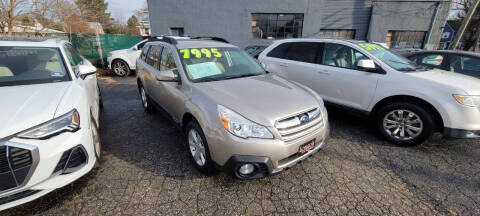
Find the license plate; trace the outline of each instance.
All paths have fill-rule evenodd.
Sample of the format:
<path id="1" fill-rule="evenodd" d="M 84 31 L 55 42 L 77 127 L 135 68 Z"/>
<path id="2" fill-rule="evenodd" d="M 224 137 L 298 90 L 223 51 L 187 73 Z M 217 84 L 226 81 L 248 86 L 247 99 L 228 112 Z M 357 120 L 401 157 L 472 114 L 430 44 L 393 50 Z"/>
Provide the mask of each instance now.
<path id="1" fill-rule="evenodd" d="M 311 141 L 301 146 L 300 145 L 299 153 L 302 154 L 308 153 L 310 151 L 314 149 L 315 145 L 315 141 L 313 140 Z"/>

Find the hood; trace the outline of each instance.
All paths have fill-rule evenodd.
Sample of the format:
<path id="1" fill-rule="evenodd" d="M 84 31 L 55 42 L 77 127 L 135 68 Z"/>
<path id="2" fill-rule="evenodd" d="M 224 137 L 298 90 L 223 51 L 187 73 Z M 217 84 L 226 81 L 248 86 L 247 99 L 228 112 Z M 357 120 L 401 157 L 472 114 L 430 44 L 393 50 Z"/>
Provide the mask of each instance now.
<path id="1" fill-rule="evenodd" d="M 0 87 L 0 101 L 2 101 L 2 105 L 0 111 L 0 139 L 12 135 L 50 120 L 54 117 L 56 109 L 62 98 L 66 90 L 71 84 L 71 82 L 62 82 L 58 83 L 16 86 Z"/>
<path id="2" fill-rule="evenodd" d="M 457 89 L 461 89 L 470 95 L 480 95 L 480 79 L 473 77 L 457 73 L 436 69 L 428 71 L 422 72 L 409 73 L 409 75 L 428 80 L 437 83 Z"/>
<path id="3" fill-rule="evenodd" d="M 279 119 L 303 112 L 308 111 L 313 108 L 317 108 L 321 105 L 313 93 L 308 92 L 299 86 L 280 77 L 271 74 L 266 75 L 212 82 L 199 83 L 195 84 L 196 88 L 204 94 L 209 96 L 213 101 L 230 109 L 250 120 L 265 126 L 273 126 L 275 121 Z"/>

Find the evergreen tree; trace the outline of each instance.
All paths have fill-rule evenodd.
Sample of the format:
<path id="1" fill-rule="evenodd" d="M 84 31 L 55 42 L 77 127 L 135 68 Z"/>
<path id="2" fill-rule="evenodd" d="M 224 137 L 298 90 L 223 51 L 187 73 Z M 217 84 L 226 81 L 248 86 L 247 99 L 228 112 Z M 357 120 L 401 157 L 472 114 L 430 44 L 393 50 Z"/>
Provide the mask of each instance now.
<path id="1" fill-rule="evenodd" d="M 111 19 L 110 16 L 111 14 L 106 12 L 106 11 L 108 7 L 108 3 L 105 2 L 105 0 L 75 0 L 75 3 L 79 9 L 82 17 L 86 20 L 90 22 L 98 22 L 102 24 L 102 25 L 106 25 L 110 24 Z"/>

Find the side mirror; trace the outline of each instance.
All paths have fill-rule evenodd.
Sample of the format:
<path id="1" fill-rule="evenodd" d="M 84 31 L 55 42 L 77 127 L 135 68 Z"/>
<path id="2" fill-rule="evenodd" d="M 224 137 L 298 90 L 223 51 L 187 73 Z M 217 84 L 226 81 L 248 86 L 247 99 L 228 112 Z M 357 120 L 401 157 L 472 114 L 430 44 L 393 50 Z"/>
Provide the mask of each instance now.
<path id="1" fill-rule="evenodd" d="M 78 71 L 79 73 L 81 78 L 84 79 L 88 76 L 96 73 L 97 69 L 95 66 L 89 65 L 81 65 L 78 67 Z"/>
<path id="2" fill-rule="evenodd" d="M 357 67 L 360 70 L 365 70 L 363 71 L 373 72 L 377 70 L 377 69 L 373 60 L 367 59 L 363 59 L 358 62 Z"/>
<path id="3" fill-rule="evenodd" d="M 133 51 L 137 51 L 139 49 L 136 47 L 137 46 L 133 47 L 132 48 Z"/>
<path id="4" fill-rule="evenodd" d="M 179 82 L 179 78 L 178 77 L 174 72 L 173 70 L 164 70 L 166 71 L 161 71 L 156 75 L 156 79 L 159 81 L 166 82 Z"/>

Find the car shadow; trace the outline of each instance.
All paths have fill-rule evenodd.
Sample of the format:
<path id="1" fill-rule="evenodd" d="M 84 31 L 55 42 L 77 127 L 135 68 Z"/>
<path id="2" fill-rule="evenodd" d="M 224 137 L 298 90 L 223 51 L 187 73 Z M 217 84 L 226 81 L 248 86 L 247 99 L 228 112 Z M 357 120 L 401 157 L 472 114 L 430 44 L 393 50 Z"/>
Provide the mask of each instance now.
<path id="1" fill-rule="evenodd" d="M 480 144 L 478 140 L 463 140 L 445 139 L 438 133 L 421 145 L 410 147 L 397 146 L 386 141 L 371 122 L 371 120 L 355 116 L 343 111 L 329 109 L 329 118 L 332 129 L 332 138 L 341 143 L 348 143 L 352 149 L 369 150 L 375 159 L 360 157 L 354 153 L 346 151 L 328 151 L 339 158 L 372 168 L 381 167 L 387 170 L 403 181 L 414 194 L 432 205 L 437 211 L 442 212 L 450 211 L 461 215 L 472 213 L 472 207 L 480 208 L 480 183 L 478 159 L 480 155 Z"/>

